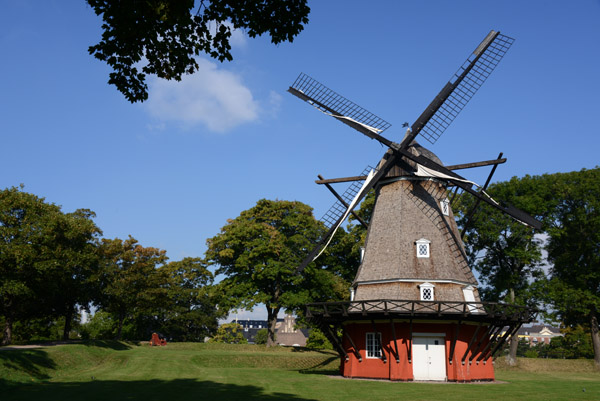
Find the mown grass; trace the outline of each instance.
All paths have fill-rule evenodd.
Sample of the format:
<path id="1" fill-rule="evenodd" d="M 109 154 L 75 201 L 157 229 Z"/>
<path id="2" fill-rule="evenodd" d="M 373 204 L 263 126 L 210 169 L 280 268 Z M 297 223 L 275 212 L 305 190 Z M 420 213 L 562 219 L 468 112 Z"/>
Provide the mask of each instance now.
<path id="1" fill-rule="evenodd" d="M 351 380 L 336 376 L 339 362 L 336 353 L 243 345 L 197 344 L 170 344 L 165 347 L 159 347 L 111 342 L 90 343 L 29 349 L 0 351 L 0 400 L 116 400 L 301 400 L 486 400 L 600 400 L 600 373 L 596 371 L 590 361 L 575 361 L 520 359 L 518 367 L 507 367 L 499 360 L 497 364 L 497 383 L 479 384 L 458 384 L 394 383 L 386 381 Z"/>

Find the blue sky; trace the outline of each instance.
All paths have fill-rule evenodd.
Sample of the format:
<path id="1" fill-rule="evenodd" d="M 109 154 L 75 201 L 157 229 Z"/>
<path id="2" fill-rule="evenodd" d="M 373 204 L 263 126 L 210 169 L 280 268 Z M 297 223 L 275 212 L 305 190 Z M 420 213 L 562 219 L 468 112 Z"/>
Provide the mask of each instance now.
<path id="1" fill-rule="evenodd" d="M 509 161 L 498 168 L 494 179 L 578 170 L 598 166 L 600 98 L 600 1 L 372 1 L 310 1 L 310 22 L 294 42 L 273 46 L 267 37 L 252 39 L 237 31 L 233 39 L 234 62 L 222 64 L 206 57 L 199 60 L 201 72 L 178 83 L 150 80 L 150 99 L 142 104 L 129 104 L 117 90 L 106 83 L 110 69 L 87 54 L 87 47 L 99 41 L 101 21 L 83 0 L 0 0 L 0 147 L 0 188 L 25 184 L 25 190 L 46 198 L 69 212 L 82 207 L 97 212 L 96 222 L 108 238 L 134 236 L 143 245 L 165 249 L 171 260 L 204 255 L 206 239 L 218 233 L 221 227 L 262 198 L 302 201 L 314 207 L 318 219 L 334 201 L 328 190 L 313 183 L 319 173 L 328 178 L 359 174 L 366 165 L 377 163 L 384 150 L 379 144 L 316 111 L 285 91 L 302 71 L 393 124 L 384 136 L 399 142 L 403 135 L 402 122 L 412 123 L 491 28 L 516 39 L 515 44 L 479 92 L 431 150 L 447 165 L 495 158 L 502 151 Z M 462 171 L 467 178 L 483 183 L 490 169 Z"/>

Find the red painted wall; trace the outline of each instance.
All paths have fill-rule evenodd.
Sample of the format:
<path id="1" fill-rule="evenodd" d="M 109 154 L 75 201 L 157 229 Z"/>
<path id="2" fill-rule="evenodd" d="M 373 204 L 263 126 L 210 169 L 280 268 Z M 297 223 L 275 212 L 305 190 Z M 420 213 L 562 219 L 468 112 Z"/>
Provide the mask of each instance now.
<path id="1" fill-rule="evenodd" d="M 350 336 L 362 358 L 362 362 L 355 356 L 353 347 L 347 337 L 343 337 L 343 346 L 349 357 L 348 361 L 341 359 L 341 374 L 346 377 L 376 378 L 394 380 L 413 380 L 412 363 L 409 363 L 409 343 L 410 331 L 409 322 L 394 322 L 398 352 L 397 356 L 390 322 L 376 322 L 376 330 L 381 333 L 382 343 L 386 361 L 380 358 L 366 358 L 366 333 L 375 331 L 371 322 L 347 322 L 344 329 Z M 464 324 L 460 325 L 452 364 L 449 363 L 449 354 L 457 323 L 413 323 L 413 333 L 440 333 L 445 337 L 446 367 L 447 380 L 453 381 L 494 380 L 494 371 L 491 358 L 484 362 L 476 363 L 477 354 L 470 365 L 469 358 L 473 355 L 471 350 L 466 357 L 465 364 L 461 364 L 461 359 L 475 331 L 477 326 Z M 482 338 L 485 331 L 483 326 L 479 331 L 475 344 Z M 481 351 L 485 346 L 485 341 L 480 348 Z"/>

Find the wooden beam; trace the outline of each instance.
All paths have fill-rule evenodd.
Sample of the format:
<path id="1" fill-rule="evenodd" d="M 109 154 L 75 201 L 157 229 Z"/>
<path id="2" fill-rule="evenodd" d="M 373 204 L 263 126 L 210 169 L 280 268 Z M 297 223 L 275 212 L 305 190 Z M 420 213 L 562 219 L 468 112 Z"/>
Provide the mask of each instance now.
<path id="1" fill-rule="evenodd" d="M 362 362 L 362 358 L 359 351 L 354 343 L 352 339 L 348 333 L 345 328 L 342 330 L 344 334 L 349 341 L 353 349 L 353 352 L 356 358 L 358 359 L 359 363 Z"/>
<path id="2" fill-rule="evenodd" d="M 505 158 L 501 158 L 497 159 L 477 162 L 454 165 L 448 166 L 443 166 L 449 170 L 455 170 L 472 168 L 490 165 L 495 165 L 504 163 L 508 160 Z M 365 180 L 368 176 L 354 176 L 352 177 L 343 177 L 339 178 L 327 179 L 320 178 L 319 180 L 315 180 L 315 183 L 322 185 L 327 184 L 347 182 Z"/>
<path id="3" fill-rule="evenodd" d="M 326 183 L 325 185 L 341 204 L 348 210 L 349 206 L 345 200 L 328 184 Z M 366 229 L 368 229 L 368 226 L 366 222 L 358 215 L 352 210 L 351 213 L 363 226 Z M 323 177 L 320 175 L 317 176 L 323 181 Z"/>
<path id="4" fill-rule="evenodd" d="M 353 177 L 348 177 L 329 179 L 324 179 L 320 178 L 320 179 L 315 181 L 315 183 L 320 184 L 340 183 L 343 182 L 359 181 L 363 181 L 368 177 L 366 176 L 355 176 Z"/>
<path id="5" fill-rule="evenodd" d="M 396 356 L 395 354 L 396 359 L 395 357 L 397 363 L 400 363 L 399 352 L 397 343 L 397 339 L 395 330 L 395 326 L 392 318 L 390 321 L 392 332 L 394 343 Z"/>
<path id="6" fill-rule="evenodd" d="M 449 364 L 452 364 L 454 357 L 455 346 L 457 342 L 459 330 L 461 325 L 461 321 L 459 320 L 457 325 L 456 325 L 453 339 L 451 345 L 449 355 Z"/>
<path id="7" fill-rule="evenodd" d="M 410 320 L 409 327 L 410 335 L 409 333 L 408 343 L 409 347 L 408 352 L 408 362 L 411 363 L 412 363 L 412 352 L 413 332 L 413 322 L 411 318 Z M 413 302 L 413 306 L 414 308 L 414 304 Z"/>
<path id="8" fill-rule="evenodd" d="M 372 325 L 374 332 L 376 342 L 378 338 L 379 347 L 381 354 L 381 358 L 385 364 L 386 362 L 387 364 L 387 359 L 385 355 L 385 353 L 382 342 L 383 342 L 383 335 L 378 332 L 374 320 L 371 320 Z M 380 334 L 379 336 L 377 335 Z"/>
<path id="9" fill-rule="evenodd" d="M 508 160 L 505 158 L 499 158 L 497 159 L 484 161 L 476 162 L 461 164 L 446 166 L 445 167 L 450 170 L 455 170 L 472 168 L 485 166 L 490 165 L 496 165 L 505 163 Z"/>

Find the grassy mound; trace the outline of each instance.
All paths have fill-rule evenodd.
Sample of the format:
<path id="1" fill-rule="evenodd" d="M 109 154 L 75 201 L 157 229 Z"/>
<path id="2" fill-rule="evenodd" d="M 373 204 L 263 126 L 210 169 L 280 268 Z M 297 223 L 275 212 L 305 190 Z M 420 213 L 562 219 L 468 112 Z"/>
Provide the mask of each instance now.
<path id="1" fill-rule="evenodd" d="M 589 361 L 577 361 L 520 359 L 518 367 L 506 367 L 501 358 L 496 362 L 498 383 L 490 384 L 462 384 L 395 383 L 384 381 L 347 380 L 335 375 L 339 366 L 339 357 L 332 351 L 316 352 L 303 349 L 241 345 L 171 343 L 164 347 L 154 347 L 116 342 L 91 342 L 29 349 L 0 350 L 0 400 L 5 401 L 105 400 L 118 401 L 144 400 L 245 400 L 289 401 L 340 400 L 422 400 L 443 399 L 447 401 L 492 399 L 497 400 L 580 400 L 600 400 L 600 374 Z"/>
<path id="2" fill-rule="evenodd" d="M 504 357 L 496 359 L 495 366 L 496 371 L 513 371 L 539 373 L 552 373 L 559 372 L 582 373 L 592 373 L 597 372 L 593 360 L 579 359 L 552 359 L 530 358 L 518 358 L 516 367 L 507 365 Z"/>
<path id="3" fill-rule="evenodd" d="M 49 346 L 38 348 L 28 348 L 4 350 L 0 351 L 0 379 L 9 382 L 27 382 L 65 379 L 74 377 L 84 380 L 108 375 L 112 377 L 118 376 L 117 372 L 135 375 L 145 371 L 149 378 L 154 377 L 153 368 L 160 373 L 165 366 L 168 371 L 167 376 L 174 377 L 212 368 L 232 369 L 253 368 L 335 372 L 339 364 L 339 357 L 332 351 L 319 352 L 300 349 L 277 347 L 269 348 L 253 345 L 208 344 L 192 343 L 172 343 L 164 347 L 151 347 L 145 344 L 139 345 L 113 341 L 93 341 L 85 343 Z"/>

